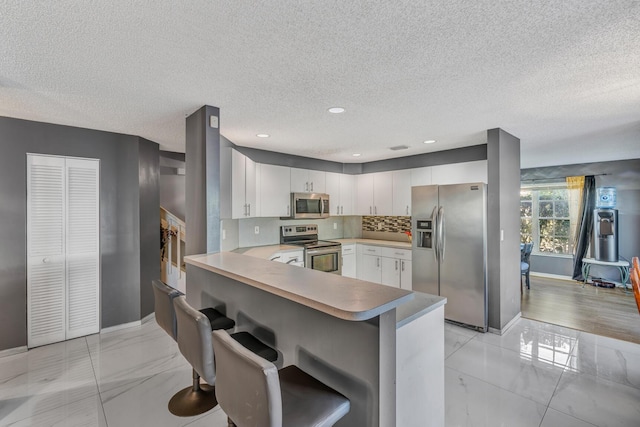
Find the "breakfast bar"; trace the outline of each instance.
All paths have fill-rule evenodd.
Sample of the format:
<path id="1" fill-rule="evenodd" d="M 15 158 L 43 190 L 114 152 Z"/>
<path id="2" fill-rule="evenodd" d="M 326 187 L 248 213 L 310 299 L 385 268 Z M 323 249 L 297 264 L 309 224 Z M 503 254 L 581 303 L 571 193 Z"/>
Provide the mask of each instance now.
<path id="1" fill-rule="evenodd" d="M 236 321 L 238 330 L 248 331 L 279 351 L 278 368 L 294 364 L 349 398 L 352 410 L 335 426 L 444 426 L 444 306 L 446 299 L 270 261 L 237 253 L 223 252 L 185 257 L 187 265 L 187 300 L 195 307 L 215 307 Z"/>

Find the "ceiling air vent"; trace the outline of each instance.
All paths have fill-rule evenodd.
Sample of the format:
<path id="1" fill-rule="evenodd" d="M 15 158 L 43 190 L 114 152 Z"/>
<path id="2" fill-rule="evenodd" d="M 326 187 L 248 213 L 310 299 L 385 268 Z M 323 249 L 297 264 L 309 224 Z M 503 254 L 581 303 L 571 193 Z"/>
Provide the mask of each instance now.
<path id="1" fill-rule="evenodd" d="M 397 145 L 399 146 L 390 147 L 390 150 L 395 151 L 408 149 L 409 147 L 405 145 Z"/>

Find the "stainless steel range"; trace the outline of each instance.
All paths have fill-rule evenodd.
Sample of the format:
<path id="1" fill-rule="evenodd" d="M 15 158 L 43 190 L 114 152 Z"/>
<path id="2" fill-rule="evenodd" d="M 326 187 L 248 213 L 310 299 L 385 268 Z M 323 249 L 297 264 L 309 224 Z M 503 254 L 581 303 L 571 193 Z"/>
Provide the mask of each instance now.
<path id="1" fill-rule="evenodd" d="M 342 275 L 342 263 L 341 244 L 338 242 L 318 240 L 318 229 L 316 224 L 308 224 L 306 225 L 295 225 L 281 226 L 280 241 L 281 244 L 299 245 L 304 247 L 305 257 L 305 267 L 311 269 Z"/>

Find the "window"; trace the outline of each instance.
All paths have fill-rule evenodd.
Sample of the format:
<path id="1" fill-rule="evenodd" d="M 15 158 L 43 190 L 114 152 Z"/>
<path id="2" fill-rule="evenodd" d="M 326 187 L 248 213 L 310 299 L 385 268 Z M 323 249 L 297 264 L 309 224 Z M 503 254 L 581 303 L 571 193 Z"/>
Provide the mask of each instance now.
<path id="1" fill-rule="evenodd" d="M 520 192 L 521 242 L 534 242 L 534 251 L 538 253 L 551 254 L 571 254 L 573 249 L 571 230 L 571 222 L 569 208 L 569 192 L 564 184 L 553 185 L 546 184 L 539 186 L 532 186 L 522 187 Z"/>

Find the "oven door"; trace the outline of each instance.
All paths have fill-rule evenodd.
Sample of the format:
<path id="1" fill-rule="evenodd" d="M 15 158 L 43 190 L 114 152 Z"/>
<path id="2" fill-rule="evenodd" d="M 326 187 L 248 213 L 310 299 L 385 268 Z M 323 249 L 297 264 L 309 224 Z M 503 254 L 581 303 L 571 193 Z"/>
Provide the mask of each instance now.
<path id="1" fill-rule="evenodd" d="M 336 247 L 329 247 L 313 249 L 305 249 L 305 267 L 316 270 L 341 275 L 342 273 L 342 261 L 341 246 Z"/>

